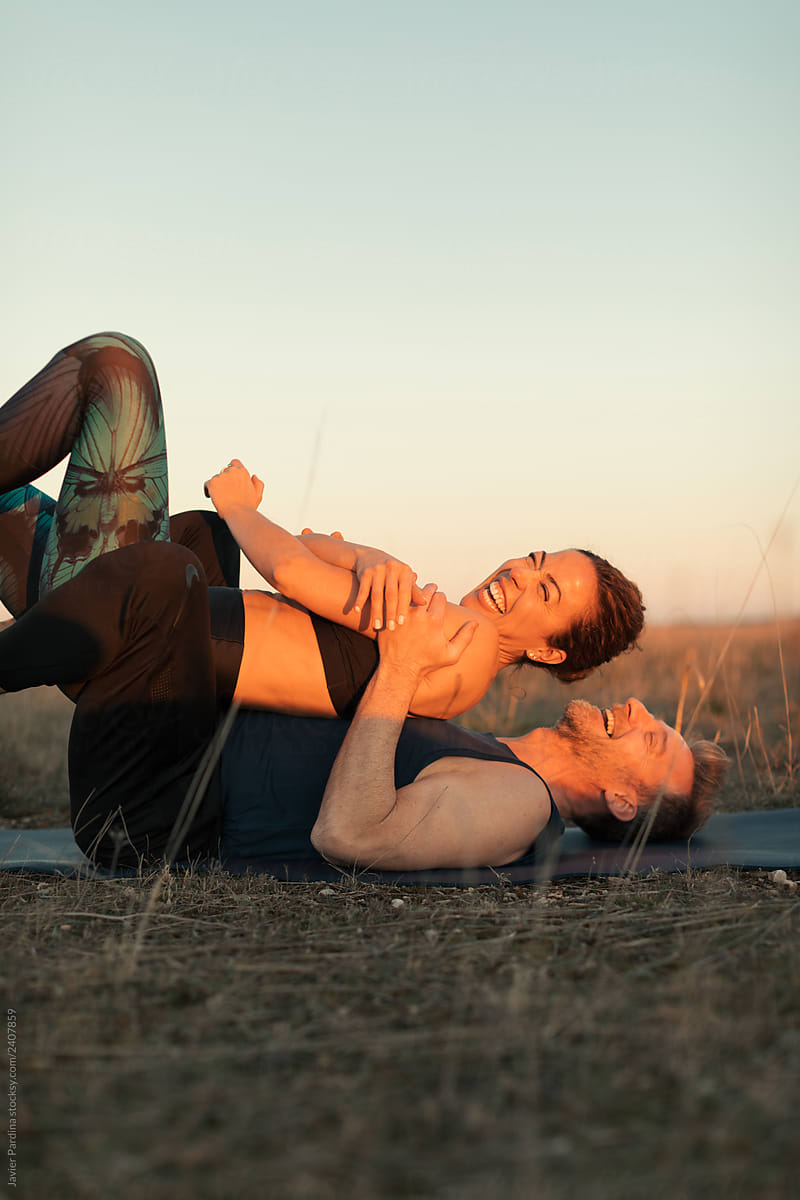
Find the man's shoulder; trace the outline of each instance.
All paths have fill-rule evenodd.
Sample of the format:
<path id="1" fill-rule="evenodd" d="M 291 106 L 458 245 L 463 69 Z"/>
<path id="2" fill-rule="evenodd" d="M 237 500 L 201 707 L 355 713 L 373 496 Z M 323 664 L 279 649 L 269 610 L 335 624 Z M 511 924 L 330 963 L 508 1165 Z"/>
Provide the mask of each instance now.
<path id="1" fill-rule="evenodd" d="M 450 798 L 450 802 L 462 808 L 465 815 L 472 808 L 490 814 L 492 820 L 503 826 L 515 845 L 519 844 L 518 853 L 523 853 L 546 825 L 551 816 L 551 796 L 547 785 L 541 777 L 522 763 L 454 755 L 440 758 L 426 767 L 417 778 L 414 784 L 423 784 L 427 790 L 437 790 Z"/>
<path id="2" fill-rule="evenodd" d="M 420 817 L 436 808 L 443 828 L 448 830 L 446 841 L 448 848 L 458 846 L 459 852 L 450 865 L 501 865 L 511 862 L 525 854 L 547 826 L 552 810 L 550 793 L 544 781 L 534 772 L 519 763 L 455 756 L 438 759 L 423 770 L 413 783 L 398 792 L 399 803 L 410 804 Z"/>

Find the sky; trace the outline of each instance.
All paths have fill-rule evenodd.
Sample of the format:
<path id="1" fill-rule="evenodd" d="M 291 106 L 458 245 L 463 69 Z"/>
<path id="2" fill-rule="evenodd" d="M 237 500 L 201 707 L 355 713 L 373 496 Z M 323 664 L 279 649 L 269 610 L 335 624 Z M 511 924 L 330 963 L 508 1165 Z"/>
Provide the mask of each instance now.
<path id="1" fill-rule="evenodd" d="M 139 0 L 137 5 L 33 0 L 0 7 L 4 184 L 0 236 L 0 396 L 8 397 L 61 347 L 88 333 L 117 328 L 143 341 L 155 359 L 166 410 L 172 511 L 203 505 L 202 481 L 237 456 L 267 482 L 263 511 L 293 531 L 307 525 L 390 550 L 456 599 L 510 556 L 577 545 L 605 555 L 641 585 L 652 622 L 800 614 L 800 140 L 800 8 L 794 0 L 562 0 L 292 1 Z M 55 494 L 59 471 L 43 484 Z"/>

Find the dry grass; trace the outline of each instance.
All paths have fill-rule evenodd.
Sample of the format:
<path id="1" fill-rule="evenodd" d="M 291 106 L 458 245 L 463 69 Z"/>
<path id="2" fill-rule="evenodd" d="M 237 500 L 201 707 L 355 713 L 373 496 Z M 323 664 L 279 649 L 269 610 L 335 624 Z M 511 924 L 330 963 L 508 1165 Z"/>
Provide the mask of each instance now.
<path id="1" fill-rule="evenodd" d="M 23 1120 L 20 1179 L 32 1195 L 114 1196 L 451 1197 L 687 1196 L 695 1194 L 789 1198 L 798 1161 L 795 1113 L 800 1072 L 798 1021 L 800 903 L 764 878 L 716 871 L 691 878 L 653 877 L 626 884 L 578 881 L 543 889 L 408 892 L 345 883 L 332 889 L 217 876 L 176 878 L 162 900 L 133 978 L 125 972 L 147 887 L 5 877 L 0 883 L 3 899 L 5 981 L 18 1013 Z"/>
<path id="2" fill-rule="evenodd" d="M 793 1196 L 800 1157 L 795 1125 L 800 1075 L 800 899 L 762 874 L 719 870 L 683 877 L 654 875 L 626 882 L 571 880 L 546 887 L 400 890 L 346 881 L 332 888 L 212 874 L 173 875 L 159 894 L 138 958 L 133 952 L 155 877 L 107 884 L 20 875 L 0 876 L 3 984 L 19 1017 L 20 1193 L 69 1197 L 256 1197 L 374 1200 L 385 1197 L 459 1198 L 686 1197 L 696 1194 L 781 1200 Z M 772 631 L 742 629 L 700 718 L 698 731 L 739 747 L 740 764 L 722 797 L 725 808 L 798 803 L 796 763 L 788 764 L 785 708 Z M 688 649 L 707 676 L 717 631 L 652 631 L 645 651 L 614 664 L 595 685 L 567 690 L 535 677 L 525 699 L 495 695 L 494 728 L 551 718 L 572 693 L 604 701 L 637 693 L 666 716 L 673 716 Z M 3 795 L 19 821 L 25 795 L 52 820 L 64 820 L 63 743 L 68 707 L 46 698 L 47 735 L 16 697 L 3 696 Z M 790 717 L 796 723 L 800 648 L 796 626 L 784 638 Z"/>
<path id="3" fill-rule="evenodd" d="M 18 822 L 47 825 L 69 823 L 67 768 L 67 741 L 73 705 L 55 688 L 39 688 L 15 695 L 0 695 L 0 763 L 0 818 L 20 818 Z"/>

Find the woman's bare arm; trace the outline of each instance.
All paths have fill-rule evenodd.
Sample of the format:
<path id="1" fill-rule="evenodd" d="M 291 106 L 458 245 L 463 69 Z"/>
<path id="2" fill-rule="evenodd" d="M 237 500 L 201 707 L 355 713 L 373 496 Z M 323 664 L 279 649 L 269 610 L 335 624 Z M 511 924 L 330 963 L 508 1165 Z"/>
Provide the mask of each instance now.
<path id="1" fill-rule="evenodd" d="M 314 554 L 295 536 L 257 511 L 263 492 L 263 483 L 255 476 L 250 475 L 238 459 L 232 461 L 231 465 L 206 482 L 205 489 L 241 549 L 258 573 L 284 596 L 323 616 L 367 633 L 369 612 L 355 613 L 354 603 L 357 592 L 356 580 L 352 571 L 325 562 Z"/>
<path id="2" fill-rule="evenodd" d="M 358 580 L 358 590 L 353 607 L 357 613 L 370 600 L 373 617 L 373 626 L 376 630 L 385 627 L 391 629 L 405 621 L 410 605 L 423 603 L 426 597 L 417 583 L 417 575 L 407 563 L 378 548 L 345 541 L 339 532 L 328 536 L 305 529 L 298 539 L 324 562 L 352 571 Z"/>
<path id="3" fill-rule="evenodd" d="M 358 591 L 358 582 L 352 570 L 323 561 L 299 539 L 257 511 L 263 491 L 262 482 L 250 474 L 237 459 L 229 467 L 207 482 L 207 491 L 240 547 L 259 574 L 284 596 L 321 616 L 373 638 L 378 627 L 372 617 L 372 592 L 359 612 L 355 607 Z M 413 698 L 411 712 L 421 716 L 448 717 L 458 715 L 479 701 L 498 669 L 498 642 L 494 625 L 487 619 L 477 617 L 477 629 L 471 643 L 456 664 L 426 674 Z M 475 613 L 466 614 L 458 605 L 446 604 L 445 624 L 451 638 L 467 620 L 476 620 Z M 424 603 L 430 598 L 419 591 Z"/>
<path id="4" fill-rule="evenodd" d="M 263 493 L 263 482 L 249 473 L 239 460 L 233 460 L 229 466 L 206 482 L 205 489 L 242 550 L 259 573 L 285 596 L 295 600 L 323 616 L 330 617 L 330 611 L 319 606 L 328 599 L 322 590 L 325 586 L 333 588 L 335 620 L 364 632 L 403 623 L 410 605 L 424 603 L 426 596 L 416 583 L 417 576 L 408 565 L 383 551 L 331 537 L 310 533 L 297 537 L 257 512 Z M 344 621 L 352 612 L 354 619 Z M 369 609 L 369 618 L 361 617 Z"/>
<path id="5" fill-rule="evenodd" d="M 355 570 L 357 559 L 357 552 L 365 548 L 358 544 L 349 542 L 338 532 L 328 535 L 313 531 L 309 528 L 304 528 L 299 536 L 299 540 L 318 557 L 332 565 L 340 566 L 351 571 Z"/>

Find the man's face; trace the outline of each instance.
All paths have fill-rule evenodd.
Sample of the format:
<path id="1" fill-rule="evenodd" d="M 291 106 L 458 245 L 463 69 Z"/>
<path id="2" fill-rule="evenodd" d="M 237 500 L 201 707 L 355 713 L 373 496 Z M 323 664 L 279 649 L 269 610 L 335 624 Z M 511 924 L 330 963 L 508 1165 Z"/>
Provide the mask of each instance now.
<path id="1" fill-rule="evenodd" d="M 556 728 L 567 741 L 576 757 L 590 769 L 593 783 L 602 791 L 618 791 L 640 799 L 656 793 L 689 794 L 693 783 L 694 763 L 690 748 L 676 730 L 656 718 L 634 697 L 625 703 L 602 710 L 581 700 L 570 702 Z"/>
<path id="2" fill-rule="evenodd" d="M 462 598 L 461 605 L 489 616 L 497 625 L 502 636 L 512 644 L 520 657 L 527 651 L 548 644 L 550 638 L 568 630 L 579 618 L 595 606 L 597 595 L 597 577 L 591 560 L 578 550 L 565 550 L 556 552 L 536 551 L 524 558 L 509 560 Z"/>

